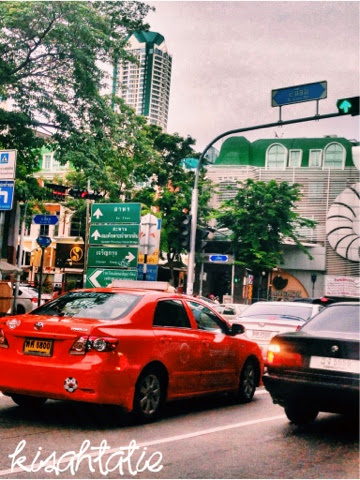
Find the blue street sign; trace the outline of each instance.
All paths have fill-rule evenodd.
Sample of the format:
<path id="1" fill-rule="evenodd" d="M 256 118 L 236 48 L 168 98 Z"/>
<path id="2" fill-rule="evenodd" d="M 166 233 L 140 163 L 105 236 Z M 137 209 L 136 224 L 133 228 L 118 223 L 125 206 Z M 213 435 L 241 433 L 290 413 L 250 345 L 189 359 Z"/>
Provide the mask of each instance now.
<path id="1" fill-rule="evenodd" d="M 44 215 L 38 214 L 33 216 L 33 221 L 35 224 L 44 225 L 56 225 L 58 222 L 58 217 L 54 215 Z"/>
<path id="2" fill-rule="evenodd" d="M 146 266 L 146 281 L 157 281 L 158 271 L 158 265 L 148 264 Z M 143 275 L 143 270 L 144 264 L 138 264 L 137 271 L 137 280 L 144 280 Z"/>
<path id="3" fill-rule="evenodd" d="M 0 210 L 11 210 L 12 208 L 14 194 L 14 190 L 15 186 L 13 180 L 0 180 Z"/>
<path id="4" fill-rule="evenodd" d="M 52 241 L 50 237 L 46 236 L 39 236 L 36 240 L 38 244 L 41 248 L 46 248 L 50 245 Z"/>
<path id="5" fill-rule="evenodd" d="M 212 262 L 228 262 L 228 255 L 222 255 L 219 254 L 215 255 L 210 255 L 209 257 L 209 261 Z"/>
<path id="6" fill-rule="evenodd" d="M 272 90 L 272 107 L 282 106 L 283 105 L 303 102 L 317 100 L 322 99 L 327 97 L 327 81 L 323 81 L 321 82 L 308 84 L 289 87 L 281 89 Z"/>
<path id="7" fill-rule="evenodd" d="M 59 220 L 57 216 L 55 215 L 34 215 L 33 218 L 34 223 L 37 225 L 55 225 L 57 224 Z"/>

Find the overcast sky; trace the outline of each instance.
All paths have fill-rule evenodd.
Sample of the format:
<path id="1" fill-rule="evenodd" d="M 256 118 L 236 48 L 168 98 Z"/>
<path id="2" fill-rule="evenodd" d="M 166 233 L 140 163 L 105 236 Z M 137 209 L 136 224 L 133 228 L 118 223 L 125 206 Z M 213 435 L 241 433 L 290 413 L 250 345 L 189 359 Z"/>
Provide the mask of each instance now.
<path id="1" fill-rule="evenodd" d="M 150 12 L 147 19 L 152 31 L 162 33 L 173 61 L 168 130 L 169 134 L 177 132 L 183 136 L 190 135 L 197 140 L 196 150 L 200 151 L 218 135 L 229 130 L 276 122 L 279 118 L 279 107 L 271 107 L 271 90 L 327 80 L 327 98 L 319 101 L 319 114 L 336 113 L 336 99 L 359 95 L 359 2 L 311 2 L 179 1 L 143 1 L 156 8 L 156 12 Z M 276 134 L 285 138 L 298 137 L 321 137 L 325 135 L 336 135 L 359 140 L 359 117 L 346 116 L 339 118 L 260 130 L 243 134 L 251 141 L 261 138 L 273 138 Z M 316 101 L 282 107 L 282 120 L 313 116 L 316 112 Z"/>

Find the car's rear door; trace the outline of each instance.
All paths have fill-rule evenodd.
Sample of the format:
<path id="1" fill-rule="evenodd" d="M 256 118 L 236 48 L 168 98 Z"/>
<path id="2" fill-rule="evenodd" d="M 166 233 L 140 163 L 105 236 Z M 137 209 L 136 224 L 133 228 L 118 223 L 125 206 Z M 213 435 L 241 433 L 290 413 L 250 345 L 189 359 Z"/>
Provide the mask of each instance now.
<path id="1" fill-rule="evenodd" d="M 201 365 L 202 357 L 201 346 L 198 331 L 192 327 L 186 310 L 182 301 L 178 299 L 160 299 L 157 303 L 155 310 L 153 321 L 153 330 L 157 344 L 157 347 L 169 372 L 169 387 L 168 391 L 169 397 L 198 392 L 201 391 Z"/>

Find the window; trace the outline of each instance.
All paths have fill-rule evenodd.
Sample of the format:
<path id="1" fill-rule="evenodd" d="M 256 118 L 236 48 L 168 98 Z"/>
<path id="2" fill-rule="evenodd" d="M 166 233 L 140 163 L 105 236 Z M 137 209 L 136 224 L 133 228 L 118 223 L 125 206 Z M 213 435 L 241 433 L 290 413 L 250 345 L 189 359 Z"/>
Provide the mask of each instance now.
<path id="1" fill-rule="evenodd" d="M 321 166 L 322 154 L 322 150 L 310 150 L 309 159 L 309 167 L 319 167 Z"/>
<path id="2" fill-rule="evenodd" d="M 188 301 L 187 303 L 191 310 L 195 318 L 197 325 L 200 330 L 216 331 L 226 331 L 226 325 L 222 323 L 218 317 L 208 308 L 202 305 L 192 301 Z"/>
<path id="3" fill-rule="evenodd" d="M 279 144 L 275 144 L 271 146 L 270 146 L 268 150 L 267 151 L 267 169 L 281 170 L 285 168 L 286 164 L 287 151 L 285 147 L 283 145 Z"/>
<path id="4" fill-rule="evenodd" d="M 49 234 L 49 225 L 40 225 L 40 236 L 48 236 Z"/>
<path id="5" fill-rule="evenodd" d="M 312 199 L 320 199 L 324 197 L 324 183 L 322 182 L 309 182 L 309 198 Z"/>
<path id="6" fill-rule="evenodd" d="M 43 168 L 49 170 L 50 170 L 51 166 L 51 160 L 52 156 L 51 154 L 47 154 L 43 156 Z"/>
<path id="7" fill-rule="evenodd" d="M 302 151 L 300 150 L 290 150 L 289 155 L 289 161 L 288 166 L 291 167 L 300 167 L 301 165 Z"/>
<path id="8" fill-rule="evenodd" d="M 184 307 L 181 301 L 177 300 L 166 300 L 162 301 L 159 301 L 156 307 L 153 322 L 153 326 L 160 327 L 170 327 L 191 328 L 190 322 Z"/>
<path id="9" fill-rule="evenodd" d="M 332 143 L 325 148 L 324 153 L 324 168 L 333 168 L 342 169 L 344 164 L 345 156 L 345 150 L 343 146 L 337 143 Z"/>

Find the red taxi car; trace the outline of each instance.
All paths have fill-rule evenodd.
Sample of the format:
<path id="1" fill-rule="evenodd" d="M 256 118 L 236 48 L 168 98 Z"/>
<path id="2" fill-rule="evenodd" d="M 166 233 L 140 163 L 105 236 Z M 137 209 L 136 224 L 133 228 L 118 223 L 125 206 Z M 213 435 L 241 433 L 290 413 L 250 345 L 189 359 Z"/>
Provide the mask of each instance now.
<path id="1" fill-rule="evenodd" d="M 134 414 L 142 421 L 152 420 L 157 416 L 162 405 L 167 401 L 218 392 L 231 392 L 239 402 L 248 402 L 252 400 L 256 387 L 260 384 L 263 371 L 263 361 L 259 345 L 243 336 L 244 326 L 238 325 L 232 326 L 207 304 L 195 298 L 166 291 L 167 282 L 125 282 L 126 288 L 121 281 L 112 287 L 78 290 L 67 293 L 25 315 L 0 318 L 0 392 L 9 396 L 20 406 L 40 406 L 47 398 L 117 405 Z"/>

